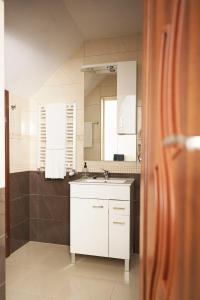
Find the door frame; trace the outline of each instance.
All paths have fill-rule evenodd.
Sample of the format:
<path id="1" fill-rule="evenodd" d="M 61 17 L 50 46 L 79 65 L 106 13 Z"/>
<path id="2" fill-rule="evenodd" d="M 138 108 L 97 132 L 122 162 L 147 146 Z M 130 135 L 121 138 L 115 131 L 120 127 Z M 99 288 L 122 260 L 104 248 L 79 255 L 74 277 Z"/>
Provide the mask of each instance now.
<path id="1" fill-rule="evenodd" d="M 10 153 L 9 148 L 9 93 L 6 89 L 5 92 L 5 139 L 5 222 L 6 250 L 6 256 L 7 258 L 10 254 L 10 192 L 9 175 L 10 171 L 9 154 Z"/>
<path id="2" fill-rule="evenodd" d="M 141 264 L 140 271 L 140 298 L 144 300 L 148 300 L 146 291 L 147 277 L 146 279 L 147 250 L 147 204 L 148 194 L 147 185 L 148 163 L 149 133 L 149 117 L 148 113 L 149 109 L 149 103 L 148 98 L 151 91 L 150 76 L 151 63 L 152 49 L 152 40 L 151 38 L 153 29 L 152 28 L 152 12 L 153 8 L 151 0 L 144 0 L 143 3 L 143 40 L 142 67 L 142 97 L 143 101 L 142 114 L 142 138 L 144 142 L 142 144 L 142 152 L 141 175 L 140 190 L 141 194 L 140 201 L 140 260 Z"/>

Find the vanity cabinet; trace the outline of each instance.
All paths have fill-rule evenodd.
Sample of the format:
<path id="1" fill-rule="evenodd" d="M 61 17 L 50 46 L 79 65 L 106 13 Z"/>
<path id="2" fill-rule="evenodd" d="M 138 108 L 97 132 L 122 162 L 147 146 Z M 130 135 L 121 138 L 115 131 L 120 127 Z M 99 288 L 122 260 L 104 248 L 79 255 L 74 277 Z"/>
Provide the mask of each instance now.
<path id="1" fill-rule="evenodd" d="M 91 184 L 85 183 L 81 180 L 70 182 L 70 250 L 74 264 L 75 262 L 75 254 L 81 254 L 116 258 L 125 260 L 125 268 L 127 272 L 129 269 L 129 265 L 130 255 L 133 249 L 133 244 L 132 217 L 133 213 L 132 209 L 133 199 L 133 180 L 128 179 L 126 184 L 111 184 L 107 183 L 95 184 Z"/>

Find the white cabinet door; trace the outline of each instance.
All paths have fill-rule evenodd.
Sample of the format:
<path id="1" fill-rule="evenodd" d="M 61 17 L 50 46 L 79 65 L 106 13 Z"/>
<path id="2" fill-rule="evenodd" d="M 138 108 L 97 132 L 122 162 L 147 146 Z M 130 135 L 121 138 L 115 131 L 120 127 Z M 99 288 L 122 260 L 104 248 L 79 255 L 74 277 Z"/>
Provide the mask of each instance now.
<path id="1" fill-rule="evenodd" d="M 129 216 L 117 215 L 110 215 L 109 218 L 109 257 L 123 259 L 129 259 L 130 257 L 130 218 Z"/>
<path id="2" fill-rule="evenodd" d="M 70 252 L 73 253 L 101 256 L 108 257 L 108 200 L 89 199 L 71 198 L 70 207 Z"/>
<path id="3" fill-rule="evenodd" d="M 136 69 L 136 61 L 128 61 L 126 62 L 119 62 L 117 65 L 117 89 L 118 111 L 118 134 L 136 134 L 136 78 L 137 74 Z"/>

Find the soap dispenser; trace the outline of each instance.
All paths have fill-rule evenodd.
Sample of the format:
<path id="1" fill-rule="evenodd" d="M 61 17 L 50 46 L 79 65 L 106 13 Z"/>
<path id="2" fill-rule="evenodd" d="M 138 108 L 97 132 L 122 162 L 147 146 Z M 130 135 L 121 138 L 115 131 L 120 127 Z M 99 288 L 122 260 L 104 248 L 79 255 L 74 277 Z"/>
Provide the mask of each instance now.
<path id="1" fill-rule="evenodd" d="M 88 163 L 84 162 L 84 166 L 82 170 L 82 178 L 88 178 L 88 171 L 87 164 Z"/>

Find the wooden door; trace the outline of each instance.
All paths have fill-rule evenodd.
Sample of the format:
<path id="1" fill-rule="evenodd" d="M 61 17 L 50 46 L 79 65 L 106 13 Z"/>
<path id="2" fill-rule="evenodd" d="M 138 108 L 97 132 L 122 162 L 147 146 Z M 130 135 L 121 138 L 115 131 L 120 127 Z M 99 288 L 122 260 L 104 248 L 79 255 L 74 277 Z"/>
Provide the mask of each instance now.
<path id="1" fill-rule="evenodd" d="M 141 260 L 142 264 L 141 277 L 141 300 L 159 299 L 182 300 L 196 300 L 200 299 L 200 171 L 200 147 L 190 146 L 188 137 L 195 136 L 200 136 L 200 98 L 199 94 L 200 60 L 200 40 L 199 36 L 200 20 L 200 1 L 192 0 L 145 0 L 144 32 L 143 97 L 144 101 L 143 122 L 143 130 L 144 144 L 143 148 L 141 222 Z"/>

